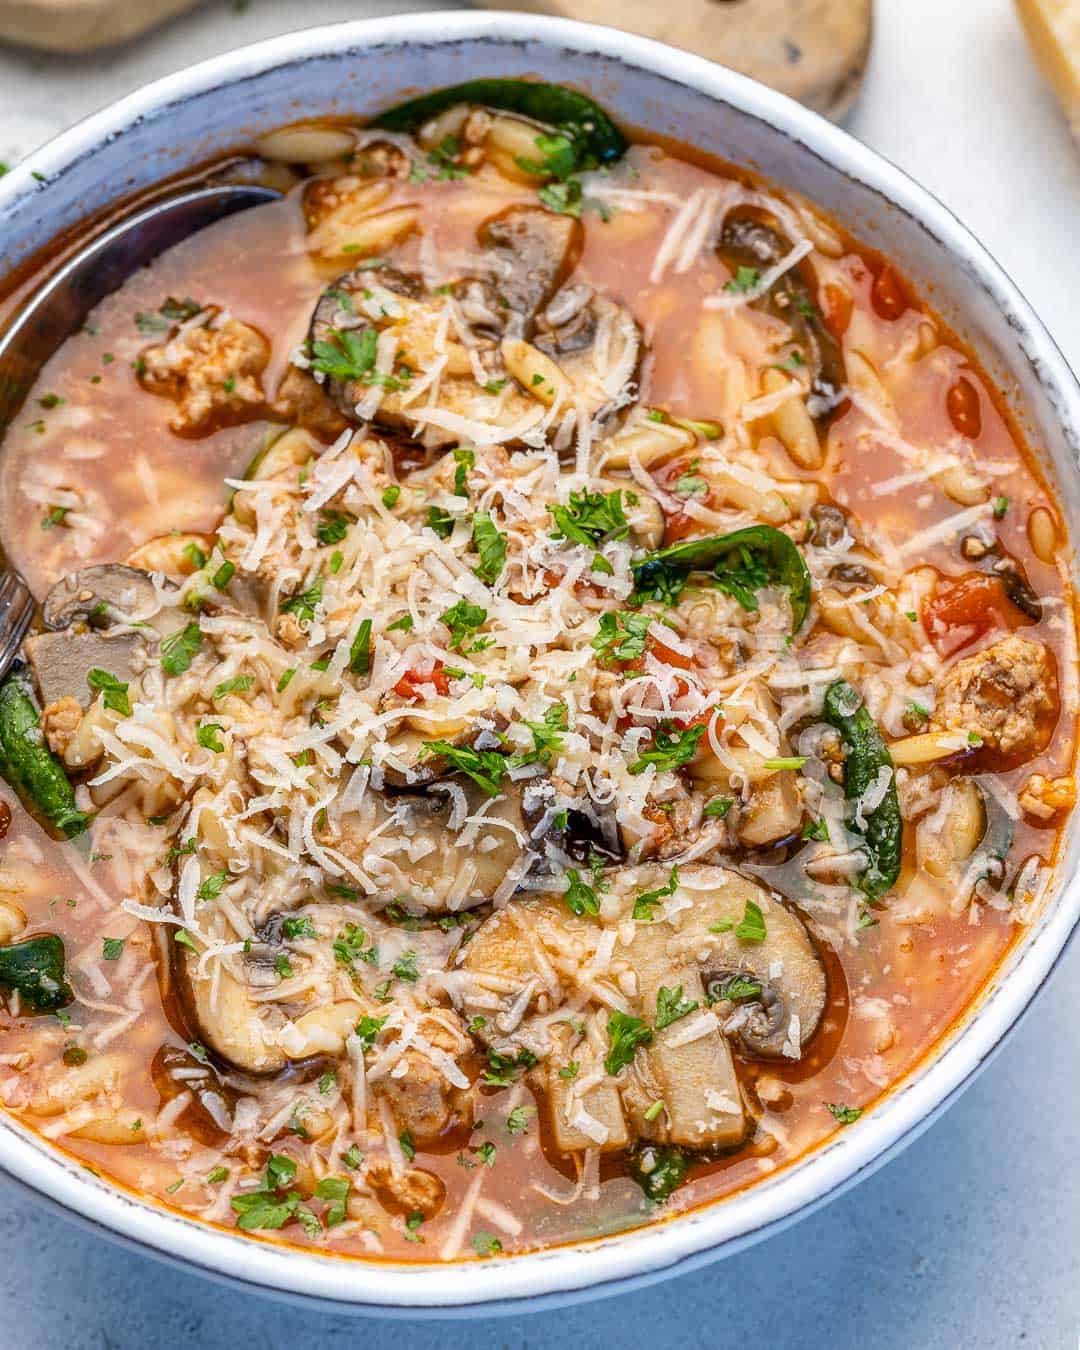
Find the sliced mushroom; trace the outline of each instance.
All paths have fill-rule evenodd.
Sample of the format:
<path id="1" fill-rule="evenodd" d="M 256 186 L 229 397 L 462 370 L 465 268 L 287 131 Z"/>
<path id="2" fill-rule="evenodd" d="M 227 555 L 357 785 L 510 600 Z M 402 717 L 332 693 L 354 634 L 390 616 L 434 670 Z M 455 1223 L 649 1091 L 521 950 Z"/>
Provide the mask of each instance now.
<path id="1" fill-rule="evenodd" d="M 576 264 L 581 242 L 580 221 L 535 207 L 514 206 L 483 223 L 479 230 L 474 274 L 431 293 L 419 276 L 394 268 L 359 266 L 326 289 L 313 314 L 310 335 L 315 374 L 335 406 L 349 421 L 366 420 L 419 439 L 428 447 L 446 446 L 462 439 L 461 420 L 493 428 L 494 439 L 516 445 L 553 405 L 594 417 L 621 406 L 640 351 L 640 332 L 627 310 L 583 287 L 569 287 L 561 305 L 557 291 Z M 342 352 L 364 340 L 368 345 L 355 378 L 322 371 L 327 350 Z M 412 393 L 419 380 L 435 392 L 435 402 Z M 378 334 L 374 356 L 370 333 Z"/>
<path id="2" fill-rule="evenodd" d="M 578 1152 L 587 1148 L 598 1148 L 601 1153 L 620 1151 L 630 1144 L 631 1138 L 618 1089 L 607 1081 L 596 1082 L 584 1092 L 578 1091 L 577 1082 L 586 1081 L 603 1068 L 603 1048 L 592 1043 L 591 1039 L 569 1048 L 568 1027 L 554 1027 L 552 1035 L 555 1046 L 547 1061 L 547 1102 L 550 1114 L 551 1135 L 555 1148 L 564 1153 Z M 577 1063 L 576 1071 L 567 1069 L 571 1063 Z"/>
<path id="3" fill-rule="evenodd" d="M 673 930 L 666 921 L 636 924 L 631 942 L 621 951 L 636 973 L 641 1012 L 654 1028 L 653 1041 L 636 1057 L 631 1074 L 646 1090 L 624 1092 L 624 1103 L 628 1106 L 639 1137 L 694 1148 L 726 1148 L 738 1144 L 746 1133 L 746 1119 L 731 1051 L 714 1018 L 694 1039 L 685 1039 L 691 1017 L 704 1019 L 705 991 L 694 954 L 673 949 Z M 661 988 L 682 991 L 682 998 L 697 1004 L 699 1009 L 665 1027 L 656 1026 Z M 655 1100 L 663 1100 L 664 1110 L 650 1122 L 645 1116 Z"/>
<path id="4" fill-rule="evenodd" d="M 247 987 L 223 963 L 217 971 L 198 972 L 199 955 L 183 944 L 173 943 L 172 947 L 174 976 L 182 1007 L 199 1040 L 222 1061 L 245 1072 L 261 1076 L 277 1072 L 287 1064 L 287 1056 L 277 1040 L 277 1029 L 268 1019 L 275 1017 L 275 1011 L 253 1000 Z"/>
<path id="5" fill-rule="evenodd" d="M 652 935 L 646 944 L 666 940 L 667 978 L 662 981 L 669 989 L 690 963 L 700 972 L 706 996 L 716 1000 L 736 973 L 761 986 L 752 1015 L 734 1018 L 730 1034 L 737 1035 L 746 1052 L 771 1058 L 785 1053 L 794 1059 L 816 1031 L 825 1009 L 827 992 L 824 967 L 800 918 L 762 887 L 727 868 L 695 865 L 680 868 L 673 921 L 639 926 L 629 950 L 638 969 L 637 943 L 643 929 Z M 621 889 L 647 890 L 661 887 L 668 878 L 667 870 L 653 865 L 622 874 L 617 883 Z M 741 936 L 751 903 L 760 909 L 765 931 L 760 941 Z M 682 899 L 691 901 L 689 908 L 677 909 L 677 904 Z"/>
<path id="6" fill-rule="evenodd" d="M 109 563 L 85 568 L 71 574 L 56 583 L 49 592 L 42 607 L 44 626 L 50 630 L 65 629 L 79 619 L 101 628 L 120 622 L 147 622 L 161 609 L 161 602 L 149 572 L 133 567 Z"/>
<path id="7" fill-rule="evenodd" d="M 34 676 L 43 706 L 51 706 L 66 697 L 74 698 L 85 710 L 96 695 L 88 683 L 88 673 L 95 669 L 102 670 L 128 685 L 137 680 L 141 657 L 149 648 L 144 635 L 130 632 L 112 635 L 91 630 L 72 633 L 45 632 L 26 638 L 24 650 Z"/>
<path id="8" fill-rule="evenodd" d="M 736 1030 L 744 1047 L 758 1055 L 773 1057 L 786 1053 L 794 1059 L 816 1031 L 825 1009 L 827 993 L 824 967 L 800 918 L 762 887 L 725 868 L 685 868 L 679 881 L 694 903 L 692 918 L 684 930 L 688 940 L 713 947 L 705 967 L 705 985 L 713 998 L 729 971 L 745 973 L 762 986 L 759 1007 L 749 1019 L 738 1019 Z M 753 902 L 761 910 L 766 935 L 762 941 L 744 940 L 737 932 Z M 711 931 L 718 925 L 725 930 L 719 933 Z"/>
<path id="9" fill-rule="evenodd" d="M 841 348 L 825 324 L 817 299 L 817 280 L 812 264 L 805 259 L 780 277 L 765 295 L 752 302 L 757 307 L 786 323 L 792 330 L 811 380 L 807 409 L 819 426 L 827 424 L 845 397 L 846 373 Z M 738 206 L 726 213 L 716 251 L 734 273 L 741 267 L 763 273 L 791 252 L 792 245 L 772 216 L 755 206 Z"/>
<path id="10" fill-rule="evenodd" d="M 383 895 L 392 898 L 403 896 L 426 911 L 465 910 L 491 899 L 511 869 L 521 865 L 528 843 L 528 827 L 522 815 L 520 792 L 510 788 L 493 801 L 468 780 L 445 785 L 434 784 L 425 792 L 384 795 L 370 791 L 358 811 L 343 816 L 334 846 L 365 869 Z M 465 818 L 481 816 L 492 825 L 464 824 Z M 457 813 L 463 824 L 450 822 Z"/>
<path id="11" fill-rule="evenodd" d="M 516 900 L 484 921 L 466 947 L 462 970 L 470 978 L 462 994 L 471 1032 L 485 1045 L 514 1057 L 523 1049 L 547 1058 L 547 1101 L 553 1140 L 559 1151 L 570 1152 L 588 1147 L 608 1152 L 624 1148 L 630 1139 L 617 1086 L 607 1077 L 580 1092 L 576 1085 L 602 1064 L 604 1049 L 590 1040 L 569 1050 L 568 1026 L 533 1020 L 541 1003 L 548 1012 L 557 1009 L 567 996 L 558 972 L 586 959 L 593 946 L 596 928 L 591 920 L 573 915 L 559 898 L 532 896 Z M 571 1079 L 558 1074 L 573 1058 L 579 1070 Z"/>
<path id="12" fill-rule="evenodd" d="M 554 295 L 575 267 L 581 252 L 584 236 L 580 220 L 533 206 L 513 206 L 482 224 L 478 236 L 480 244 L 489 254 L 493 282 L 508 310 L 505 336 L 524 337 L 531 334 L 535 317 Z"/>
<path id="13" fill-rule="evenodd" d="M 93 697 L 86 678 L 92 669 L 102 670 L 128 685 L 136 680 L 160 628 L 173 625 L 173 613 L 163 602 L 149 572 L 118 564 L 102 564 L 77 571 L 59 581 L 49 592 L 41 610 L 46 631 L 26 639 L 25 648 L 44 705 L 51 705 L 68 696 L 86 708 Z M 138 625 L 137 631 L 109 632 L 118 625 Z M 163 589 L 177 589 L 173 583 L 166 582 Z"/>

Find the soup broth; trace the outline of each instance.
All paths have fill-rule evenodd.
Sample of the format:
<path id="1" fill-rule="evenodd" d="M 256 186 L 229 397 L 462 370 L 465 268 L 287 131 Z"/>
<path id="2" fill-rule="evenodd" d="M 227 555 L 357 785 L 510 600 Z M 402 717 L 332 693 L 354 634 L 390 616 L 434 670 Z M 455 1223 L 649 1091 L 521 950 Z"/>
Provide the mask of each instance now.
<path id="1" fill-rule="evenodd" d="M 857 1119 L 913 1068 L 977 995 L 1046 891 L 1073 790 L 1076 657 L 1066 540 L 1056 503 L 980 366 L 895 269 L 792 194 L 664 144 L 625 143 L 604 118 L 498 91 L 450 97 L 375 127 L 286 127 L 254 149 L 245 172 L 281 188 L 281 200 L 221 220 L 129 279 L 48 362 L 4 436 L 0 494 L 6 554 L 44 602 L 43 625 L 0 697 L 8 827 L 0 847 L 0 1098 L 8 1111 L 99 1173 L 191 1216 L 302 1246 L 395 1261 L 482 1259 L 610 1233 L 680 1213 L 763 1179 Z"/>

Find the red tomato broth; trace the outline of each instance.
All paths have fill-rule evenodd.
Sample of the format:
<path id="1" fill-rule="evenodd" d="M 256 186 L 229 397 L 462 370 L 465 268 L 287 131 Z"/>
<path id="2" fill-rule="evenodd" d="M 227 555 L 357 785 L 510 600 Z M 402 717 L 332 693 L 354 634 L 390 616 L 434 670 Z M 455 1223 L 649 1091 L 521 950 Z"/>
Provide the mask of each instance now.
<path id="1" fill-rule="evenodd" d="M 262 428 L 249 424 L 193 440 L 169 432 L 169 401 L 141 394 L 130 369 L 148 340 L 132 326 L 133 312 L 154 310 L 162 295 L 198 295 L 253 323 L 274 343 L 265 387 L 274 390 L 327 278 L 304 254 L 302 220 L 295 194 L 283 203 L 226 220 L 173 250 L 98 307 L 93 332 L 77 335 L 49 362 L 7 438 L 0 481 L 9 555 L 39 593 L 74 566 L 114 559 L 165 530 L 214 531 L 223 505 L 222 479 L 241 475 Z M 423 1154 L 423 1165 L 446 1183 L 446 1216 L 455 1213 L 478 1163 L 472 1150 L 487 1138 L 518 1159 L 513 1175 L 501 1175 L 494 1194 L 524 1224 L 520 1240 L 502 1233 L 504 1251 L 521 1251 L 613 1232 L 715 1201 L 800 1158 L 840 1128 L 827 1104 L 868 1108 L 920 1064 L 984 989 L 1020 931 L 1007 912 L 983 909 L 976 925 L 964 913 L 902 928 L 890 923 L 887 903 L 853 951 L 827 951 L 830 1008 L 803 1064 L 751 1065 L 745 1075 L 761 1109 L 759 1138 L 729 1155 L 700 1162 L 662 1211 L 649 1206 L 617 1160 L 602 1159 L 599 1197 L 556 1206 L 533 1188 L 565 1189 L 571 1166 L 541 1143 L 537 1115 L 521 1137 L 506 1129 L 508 1103 L 532 1102 L 542 1114 L 544 1094 L 518 1087 L 483 1094 L 480 1131 Z M 978 575 L 945 543 L 929 545 L 924 559 L 941 572 L 941 588 L 922 610 L 928 636 L 969 621 L 979 629 L 964 647 L 996 625 L 1038 635 L 1061 663 L 1071 659 L 1059 608 L 1072 603 L 1057 569 L 1034 557 L 1025 533 L 1029 513 L 1054 501 L 972 356 L 934 319 L 940 342 L 903 372 L 892 389 L 904 442 L 933 445 L 960 435 L 974 458 L 1004 463 L 993 483 L 1009 504 L 995 527 L 1004 547 L 1021 559 L 1036 592 L 1060 597 L 1058 608 L 1034 625 L 998 601 L 999 581 Z M 672 417 L 711 417 L 711 372 L 686 355 L 700 298 L 723 288 L 729 272 L 713 258 L 655 285 L 641 278 L 664 233 L 664 218 L 633 220 L 626 214 L 615 246 L 603 222 L 586 215 L 585 249 L 574 276 L 628 302 L 649 336 L 648 399 Z M 828 495 L 899 539 L 950 517 L 957 507 L 927 482 L 875 494 L 873 488 L 906 475 L 906 458 L 885 443 L 862 449 L 868 416 L 856 406 L 845 406 L 827 429 Z M 845 239 L 846 253 L 817 278 L 828 328 L 847 342 L 858 319 L 885 365 L 915 338 L 929 313 L 891 266 Z M 73 958 L 98 950 L 116 918 L 68 867 L 68 856 L 16 805 L 13 824 L 0 850 L 39 877 L 29 931 L 54 931 L 58 913 Z M 213 1188 L 188 1177 L 176 1191 L 159 1155 L 140 1142 L 119 1146 L 68 1136 L 57 1145 L 121 1185 L 189 1213 L 204 1205 Z M 89 436 L 95 454 L 67 455 L 64 479 L 91 499 L 103 529 L 90 548 L 76 547 L 63 528 L 42 529 L 37 503 L 28 511 L 24 483 L 40 464 Z M 492 204 L 471 198 L 468 184 L 425 184 L 411 186 L 408 195 L 436 217 L 441 246 L 467 242 Z M 642 178 L 681 199 L 725 170 L 700 156 L 680 160 L 659 147 L 635 150 Z M 148 1066 L 160 1046 L 188 1043 L 153 979 L 145 981 L 144 1010 L 122 1042 Z M 1070 711 L 1039 754 L 1000 776 L 1014 792 L 1033 771 L 1051 776 L 1071 773 L 1075 750 Z M 16 1053 L 33 1031 L 37 1055 L 59 1055 L 80 1032 L 3 1014 L 0 1050 Z M 1058 824 L 1025 819 L 1018 823 L 1014 856 L 1035 852 L 1053 862 Z M 419 1243 L 384 1225 L 385 1255 L 401 1262 L 434 1259 L 437 1239 Z M 127 1104 L 151 1117 L 159 1103 L 149 1072 L 126 1080 Z M 440 661 L 429 675 L 409 673 L 396 685 L 401 698 L 414 698 L 427 682 L 442 696 L 449 689 Z M 145 454 L 154 475 L 175 474 L 178 487 L 153 501 L 132 465 Z M 758 448 L 793 480 L 818 477 L 789 462 L 779 441 L 763 433 Z M 14 1073 L 0 1070 L 0 1092 L 10 1110 L 29 1119 Z M 119 894 L 125 884 L 104 859 L 86 865 L 106 894 Z M 151 962 L 154 944 L 144 925 L 134 925 L 127 939 L 131 953 Z M 676 511 L 668 515 L 665 544 L 695 532 L 695 522 Z M 690 669 L 689 658 L 650 639 L 652 653 L 672 667 Z M 689 466 L 689 458 L 654 471 L 665 489 Z M 334 1246 L 342 1254 L 372 1256 L 362 1234 Z M 65 401 L 52 411 L 34 403 L 48 392 Z M 903 876 L 917 867 L 909 831 Z M 767 1077 L 778 1081 L 768 1105 L 758 1094 Z M 406 264 L 415 256 L 414 240 L 400 250 Z M 293 1226 L 287 1240 L 313 1245 Z M 287 1136 L 272 1150 L 291 1153 Z"/>

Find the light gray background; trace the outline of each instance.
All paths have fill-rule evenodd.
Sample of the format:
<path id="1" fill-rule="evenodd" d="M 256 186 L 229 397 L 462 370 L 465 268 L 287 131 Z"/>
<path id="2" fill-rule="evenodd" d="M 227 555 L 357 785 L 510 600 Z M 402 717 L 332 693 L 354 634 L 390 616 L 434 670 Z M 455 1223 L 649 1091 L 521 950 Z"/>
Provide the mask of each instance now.
<path id="1" fill-rule="evenodd" d="M 251 1345 L 267 1350 L 357 1345 L 366 1350 L 507 1347 L 511 1350 L 701 1347 L 717 1350 L 871 1347 L 875 1350 L 1074 1349 L 1080 1344 L 1080 1130 L 1080 950 L 1075 949 L 1004 1052 L 951 1113 L 891 1166 L 818 1214 L 740 1257 L 646 1291 L 547 1315 L 469 1323 L 395 1323 L 315 1315 L 228 1290 L 127 1252 L 60 1219 L 7 1186 L 0 1189 L 0 1350 L 120 1350 Z M 878 0 L 878 33 L 866 90 L 849 128 L 934 190 L 982 238 L 1026 293 L 1075 367 L 1080 361 L 1080 155 L 1031 63 L 1008 0 Z M 311 23 L 410 9 L 439 9 L 437 0 L 393 5 L 361 0 L 256 0 L 245 10 L 214 3 L 127 50 L 75 61 L 0 50 L 0 159 L 15 160 L 81 116 L 152 78 L 229 48 Z"/>

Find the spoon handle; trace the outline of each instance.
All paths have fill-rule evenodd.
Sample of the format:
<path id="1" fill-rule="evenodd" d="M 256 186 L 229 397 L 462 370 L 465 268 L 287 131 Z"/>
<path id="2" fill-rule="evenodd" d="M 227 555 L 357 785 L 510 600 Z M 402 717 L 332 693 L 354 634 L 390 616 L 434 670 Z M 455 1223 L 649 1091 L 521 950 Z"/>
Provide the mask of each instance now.
<path id="1" fill-rule="evenodd" d="M 35 603 L 30 591 L 20 576 L 13 571 L 3 571 L 0 575 L 0 679 L 6 674 L 18 651 L 34 613 Z"/>

